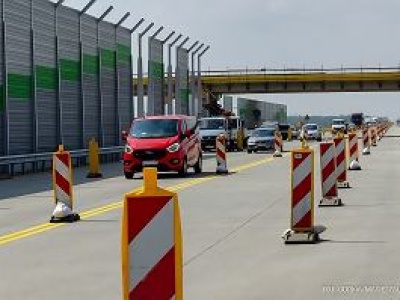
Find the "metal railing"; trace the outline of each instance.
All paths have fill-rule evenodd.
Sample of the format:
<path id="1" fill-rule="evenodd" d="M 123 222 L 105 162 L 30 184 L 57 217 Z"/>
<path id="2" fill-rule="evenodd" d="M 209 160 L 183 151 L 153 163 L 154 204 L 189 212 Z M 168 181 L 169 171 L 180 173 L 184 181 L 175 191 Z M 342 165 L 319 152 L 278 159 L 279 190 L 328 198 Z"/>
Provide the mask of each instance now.
<path id="1" fill-rule="evenodd" d="M 386 72 L 384 73 L 400 72 L 400 66 L 398 67 L 351 67 L 329 68 L 319 67 L 321 68 L 258 68 L 233 69 L 219 70 L 214 70 L 202 71 L 202 76 L 218 76 L 241 75 L 277 75 L 300 74 L 339 74 L 362 73 L 377 73 Z"/>
<path id="2" fill-rule="evenodd" d="M 17 173 L 25 174 L 27 171 L 32 172 L 44 171 L 50 168 L 53 156 L 54 153 L 50 152 L 42 153 L 22 155 L 15 155 L 0 157 L 0 174 L 5 175 L 13 176 Z M 112 147 L 101 148 L 99 153 L 103 160 L 104 161 L 109 161 L 109 157 L 113 161 L 119 160 L 119 158 L 123 151 L 124 147 L 122 146 L 118 146 Z M 89 154 L 89 149 L 82 149 L 78 150 L 70 150 L 71 158 L 73 165 L 77 166 L 86 165 L 87 161 L 86 160 Z"/>
<path id="3" fill-rule="evenodd" d="M 212 76 L 235 75 L 244 75 L 249 74 L 253 75 L 262 74 L 268 75 L 291 74 L 321 74 L 319 73 L 333 74 L 363 73 L 400 72 L 400 65 L 397 67 L 384 67 L 380 66 L 376 67 L 348 67 L 330 68 L 326 68 L 322 66 L 318 68 L 251 68 L 236 68 L 221 70 L 206 70 L 202 71 L 202 76 Z M 137 80 L 137 74 L 133 74 L 133 80 Z M 147 78 L 148 73 L 143 73 L 144 78 Z M 175 76 L 175 73 L 172 74 Z"/>

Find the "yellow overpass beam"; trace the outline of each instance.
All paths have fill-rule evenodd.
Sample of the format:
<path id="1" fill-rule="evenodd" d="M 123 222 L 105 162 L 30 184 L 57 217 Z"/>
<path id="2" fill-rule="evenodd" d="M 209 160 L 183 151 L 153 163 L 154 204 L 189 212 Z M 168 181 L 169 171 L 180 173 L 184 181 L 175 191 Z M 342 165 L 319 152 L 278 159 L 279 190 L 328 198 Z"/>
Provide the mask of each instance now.
<path id="1" fill-rule="evenodd" d="M 222 84 L 262 83 L 289 82 L 296 82 L 301 83 L 306 82 L 310 83 L 331 82 L 363 82 L 367 81 L 369 82 L 373 81 L 377 82 L 382 81 L 400 81 L 400 72 L 381 72 L 383 73 L 375 72 L 371 72 L 367 73 L 345 73 L 341 74 L 339 73 L 335 74 L 323 73 L 295 74 L 262 74 L 228 75 L 206 76 L 202 76 L 202 83 L 209 85 Z"/>

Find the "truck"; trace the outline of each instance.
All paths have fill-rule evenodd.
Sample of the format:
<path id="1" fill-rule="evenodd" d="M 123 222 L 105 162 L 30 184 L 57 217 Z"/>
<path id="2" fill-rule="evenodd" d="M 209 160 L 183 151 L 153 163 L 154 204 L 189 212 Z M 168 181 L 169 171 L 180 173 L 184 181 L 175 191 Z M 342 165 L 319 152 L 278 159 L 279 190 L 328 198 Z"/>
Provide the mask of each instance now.
<path id="1" fill-rule="evenodd" d="M 219 117 L 211 117 L 201 118 L 199 121 L 199 127 L 200 131 L 201 143 L 203 151 L 206 151 L 215 149 L 216 143 L 216 139 L 220 134 L 224 134 L 227 141 L 227 149 L 232 151 L 235 150 L 240 150 L 238 146 L 238 132 L 243 129 L 244 144 L 247 139 L 247 131 L 244 127 L 244 121 L 240 117 L 234 116 L 221 116 Z"/>
<path id="2" fill-rule="evenodd" d="M 364 123 L 364 114 L 362 113 L 353 113 L 351 116 L 351 121 L 355 126 L 359 127 L 363 125 Z"/>

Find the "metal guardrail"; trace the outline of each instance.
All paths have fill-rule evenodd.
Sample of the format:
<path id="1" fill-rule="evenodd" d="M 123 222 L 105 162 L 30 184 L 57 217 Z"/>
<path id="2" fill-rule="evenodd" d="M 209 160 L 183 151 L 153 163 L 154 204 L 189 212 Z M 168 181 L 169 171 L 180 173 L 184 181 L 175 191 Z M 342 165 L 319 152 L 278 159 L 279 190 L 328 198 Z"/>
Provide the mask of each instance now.
<path id="1" fill-rule="evenodd" d="M 28 164 L 32 164 L 34 171 L 40 170 L 44 171 L 46 168 L 46 163 L 51 162 L 54 153 L 50 152 L 42 153 L 22 155 L 16 155 L 0 157 L 0 167 L 7 169 L 6 174 L 13 176 L 15 173 L 15 166 L 20 164 L 21 168 L 21 173 L 25 173 L 27 163 Z M 116 147 L 100 148 L 100 155 L 103 156 L 121 154 L 124 148 L 123 146 L 118 146 Z M 73 150 L 69 151 L 71 155 L 71 159 L 77 159 L 79 160 L 88 157 L 89 153 L 89 149 L 82 149 L 78 150 Z M 77 165 L 80 165 L 79 161 Z M 1 169 L 0 172 L 1 175 Z"/>

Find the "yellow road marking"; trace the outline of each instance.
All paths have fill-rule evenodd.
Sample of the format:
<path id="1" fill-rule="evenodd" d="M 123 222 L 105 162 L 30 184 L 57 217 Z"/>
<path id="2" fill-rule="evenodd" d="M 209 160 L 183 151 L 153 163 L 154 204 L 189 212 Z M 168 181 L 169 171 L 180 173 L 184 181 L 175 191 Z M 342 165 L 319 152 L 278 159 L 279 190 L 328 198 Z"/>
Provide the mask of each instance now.
<path id="1" fill-rule="evenodd" d="M 54 229 L 67 225 L 64 223 L 53 224 L 51 223 L 44 223 L 39 225 L 34 226 L 18 231 L 1 236 L 0 237 L 0 246 L 25 238 L 45 232 Z M 122 201 L 117 201 L 104 206 L 93 209 L 80 213 L 81 219 L 85 220 L 108 212 L 122 207 Z M 219 178 L 223 178 L 223 176 L 215 175 L 210 175 L 205 177 L 189 180 L 185 182 L 165 188 L 172 191 L 177 191 L 196 185 Z M 239 172 L 259 166 L 273 161 L 275 158 L 270 157 L 265 159 L 260 160 L 237 167 L 232 169 L 231 172 Z M 140 187 L 134 190 L 142 189 Z M 285 157 L 287 154 L 284 154 Z"/>

